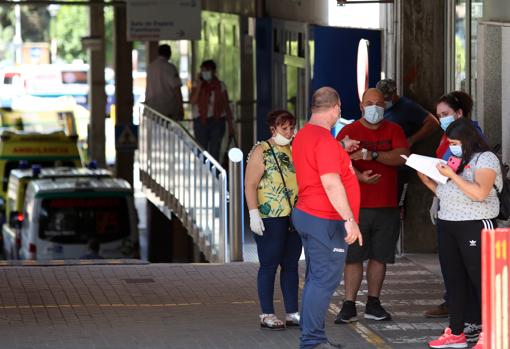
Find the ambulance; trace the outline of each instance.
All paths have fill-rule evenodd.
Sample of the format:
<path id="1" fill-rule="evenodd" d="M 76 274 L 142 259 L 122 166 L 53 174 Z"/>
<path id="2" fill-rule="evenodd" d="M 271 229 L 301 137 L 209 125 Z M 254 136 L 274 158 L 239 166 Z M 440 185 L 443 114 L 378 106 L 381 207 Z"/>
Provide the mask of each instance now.
<path id="1" fill-rule="evenodd" d="M 34 164 L 38 165 L 42 168 L 59 166 L 76 167 L 82 167 L 82 162 L 79 150 L 77 144 L 77 136 L 68 136 L 62 131 L 58 131 L 47 133 L 35 133 L 22 131 L 2 130 L 0 133 L 0 177 L 2 181 L 0 184 L 0 212 L 4 212 L 7 193 L 8 180 L 11 171 L 18 168 L 29 167 Z"/>
<path id="2" fill-rule="evenodd" d="M 23 210 L 25 202 L 25 196 L 26 188 L 29 182 L 35 179 L 79 178 L 113 178 L 111 171 L 103 169 L 77 168 L 67 167 L 48 168 L 42 169 L 36 165 L 31 169 L 16 169 L 11 171 L 8 183 L 7 200 L 5 212 L 6 220 L 2 227 L 2 232 L 4 256 L 7 259 L 18 259 L 18 255 L 21 241 L 20 228 L 23 221 Z"/>
<path id="3" fill-rule="evenodd" d="M 138 256 L 138 220 L 134 202 L 133 188 L 125 180 L 113 178 L 79 177 L 75 178 L 51 178 L 33 180 L 27 185 L 24 208 L 20 215 L 21 221 L 21 242 L 19 254 L 21 259 L 44 260 L 78 259 L 88 253 L 88 244 L 92 239 L 100 243 L 99 255 L 103 258 L 107 259 L 130 258 Z"/>

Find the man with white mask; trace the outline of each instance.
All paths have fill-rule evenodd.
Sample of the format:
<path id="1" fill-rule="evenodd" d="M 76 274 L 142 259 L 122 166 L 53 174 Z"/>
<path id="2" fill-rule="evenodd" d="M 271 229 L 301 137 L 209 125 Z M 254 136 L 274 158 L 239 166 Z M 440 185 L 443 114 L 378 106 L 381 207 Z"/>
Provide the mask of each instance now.
<path id="1" fill-rule="evenodd" d="M 337 316 L 335 323 L 340 324 L 355 321 L 357 314 L 355 303 L 357 294 L 363 277 L 363 261 L 368 260 L 367 272 L 368 296 L 365 311 L 365 318 L 375 320 L 390 320 L 391 316 L 381 305 L 379 298 L 385 277 L 387 263 L 394 263 L 396 242 L 398 238 L 400 218 L 397 206 L 397 168 L 406 161 L 400 155 L 409 155 L 409 149 L 406 137 L 401 127 L 394 123 L 384 119 L 384 95 L 376 89 L 372 88 L 365 91 L 361 103 L 362 118 L 344 127 L 336 138 L 341 139 L 348 134 L 351 138 L 359 140 L 362 149 L 349 154 L 359 179 L 361 195 L 360 224 L 364 245 L 360 246 L 355 243 L 349 247 L 344 274 L 345 298 L 342 309 Z"/>

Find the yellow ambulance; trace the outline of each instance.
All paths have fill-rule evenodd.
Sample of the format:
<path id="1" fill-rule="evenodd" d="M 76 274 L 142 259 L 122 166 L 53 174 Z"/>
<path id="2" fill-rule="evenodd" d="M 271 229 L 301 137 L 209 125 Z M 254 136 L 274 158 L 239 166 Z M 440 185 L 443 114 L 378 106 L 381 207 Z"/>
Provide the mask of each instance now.
<path id="1" fill-rule="evenodd" d="M 2 181 L 0 184 L 0 204 L 2 214 L 4 210 L 10 172 L 14 169 L 21 168 L 26 168 L 36 164 L 42 168 L 59 166 L 78 167 L 82 167 L 82 162 L 79 150 L 77 144 L 77 136 L 68 136 L 62 131 L 58 131 L 46 133 L 38 133 L 21 131 L 3 130 L 0 133 L 0 177 Z"/>

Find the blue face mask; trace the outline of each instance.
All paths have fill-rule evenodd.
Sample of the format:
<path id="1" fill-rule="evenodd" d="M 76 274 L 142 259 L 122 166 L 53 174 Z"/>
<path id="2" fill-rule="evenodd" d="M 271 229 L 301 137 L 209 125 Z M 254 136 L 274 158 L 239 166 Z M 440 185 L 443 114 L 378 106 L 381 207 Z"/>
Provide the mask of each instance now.
<path id="1" fill-rule="evenodd" d="M 384 116 L 384 108 L 374 105 L 370 105 L 372 106 L 366 106 L 364 109 L 364 116 L 365 120 L 371 124 L 377 124 L 383 120 Z"/>
<path id="2" fill-rule="evenodd" d="M 448 116 L 440 118 L 440 124 L 442 129 L 446 132 L 446 130 L 451 123 L 455 121 L 454 115 L 448 115 Z"/>
<path id="3" fill-rule="evenodd" d="M 390 109 L 393 105 L 393 103 L 390 99 L 390 101 L 385 101 L 385 110 L 386 110 Z"/>
<path id="4" fill-rule="evenodd" d="M 463 153 L 462 150 L 462 146 L 460 145 L 449 145 L 449 148 L 452 154 L 457 157 L 460 158 L 462 158 Z"/>

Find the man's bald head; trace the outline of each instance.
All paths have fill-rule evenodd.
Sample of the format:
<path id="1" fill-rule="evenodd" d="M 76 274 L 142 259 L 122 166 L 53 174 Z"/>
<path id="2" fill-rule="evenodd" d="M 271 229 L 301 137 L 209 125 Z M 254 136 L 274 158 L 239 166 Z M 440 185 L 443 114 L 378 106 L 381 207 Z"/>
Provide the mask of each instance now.
<path id="1" fill-rule="evenodd" d="M 339 119 L 341 111 L 340 107 L 341 105 L 340 98 L 336 90 L 330 87 L 323 87 L 317 90 L 316 90 L 312 97 L 312 103 L 311 107 L 312 115 L 310 120 L 317 123 L 321 124 L 329 128 L 333 127 Z"/>
<path id="2" fill-rule="evenodd" d="M 378 89 L 374 88 L 368 88 L 364 93 L 362 97 L 361 105 L 364 106 L 376 105 L 381 107 L 383 108 L 385 107 L 384 96 Z"/>
<path id="3" fill-rule="evenodd" d="M 311 109 L 312 113 L 321 113 L 326 111 L 336 106 L 336 105 L 340 106 L 340 98 L 336 90 L 330 87 L 322 87 L 315 91 L 312 97 L 312 102 Z"/>

